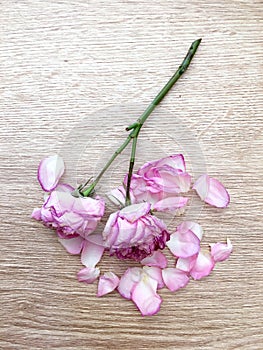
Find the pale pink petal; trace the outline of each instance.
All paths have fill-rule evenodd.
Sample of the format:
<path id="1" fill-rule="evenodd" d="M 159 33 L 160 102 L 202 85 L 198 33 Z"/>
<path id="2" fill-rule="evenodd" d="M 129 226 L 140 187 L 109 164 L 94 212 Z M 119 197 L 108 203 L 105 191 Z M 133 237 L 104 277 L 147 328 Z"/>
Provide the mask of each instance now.
<path id="1" fill-rule="evenodd" d="M 168 289 L 174 292 L 175 291 L 186 286 L 189 281 L 189 277 L 187 273 L 176 268 L 167 268 L 162 270 L 162 274 L 163 280 Z"/>
<path id="2" fill-rule="evenodd" d="M 124 209 L 120 210 L 119 215 L 121 218 L 125 218 L 127 220 L 132 223 L 139 219 L 141 217 L 149 213 L 151 205 L 149 204 L 151 203 L 144 202 L 146 203 L 133 204 L 123 208 Z"/>
<path id="3" fill-rule="evenodd" d="M 169 197 L 159 201 L 153 205 L 153 209 L 160 212 L 172 212 L 183 207 L 185 207 L 188 201 L 188 198 L 182 197 Z"/>
<path id="4" fill-rule="evenodd" d="M 186 258 L 194 255 L 199 252 L 200 248 L 200 241 L 198 237 L 191 231 L 188 231 L 184 233 L 179 232 L 181 231 L 176 231 L 175 233 L 170 236 L 170 239 L 166 244 L 172 253 L 174 255 L 177 257 Z"/>
<path id="5" fill-rule="evenodd" d="M 198 224 L 194 222 L 190 221 L 185 221 L 178 225 L 177 227 L 177 231 L 184 233 L 188 231 L 192 231 L 199 239 L 201 241 L 203 235 L 203 231 L 202 227 Z"/>
<path id="6" fill-rule="evenodd" d="M 232 243 L 231 242 L 229 238 L 227 238 L 227 244 L 219 242 L 215 244 L 210 244 L 211 248 L 211 255 L 215 262 L 221 262 L 229 258 L 230 255 L 233 249 Z"/>
<path id="7" fill-rule="evenodd" d="M 143 269 L 144 273 L 145 273 L 155 280 L 158 282 L 157 288 L 160 289 L 164 287 L 164 282 L 162 276 L 162 269 L 158 267 L 154 266 L 144 266 Z"/>
<path id="8" fill-rule="evenodd" d="M 156 293 L 157 287 L 157 281 L 146 275 L 144 275 L 142 279 L 136 284 L 134 289 L 132 293 L 132 297 L 131 298 L 138 308 L 143 316 L 150 316 L 155 314 L 160 310 L 160 306 L 162 302 L 162 300 L 160 296 Z"/>
<path id="9" fill-rule="evenodd" d="M 125 190 L 123 186 L 116 188 L 112 190 L 108 193 L 106 194 L 109 200 L 114 204 L 118 206 L 126 204 L 125 203 Z"/>
<path id="10" fill-rule="evenodd" d="M 77 236 L 79 237 L 75 237 L 68 239 L 66 239 L 58 238 L 58 240 L 70 254 L 79 254 L 81 251 L 83 246 L 84 240 L 81 236 Z"/>
<path id="11" fill-rule="evenodd" d="M 104 241 L 101 233 L 95 233 L 97 234 L 92 234 L 88 235 L 87 239 L 86 240 L 92 243 L 102 246 L 104 246 Z"/>
<path id="12" fill-rule="evenodd" d="M 143 270 L 141 268 L 135 267 L 133 268 L 128 268 L 122 277 L 121 277 L 118 288 L 118 292 L 125 298 L 127 299 L 131 299 L 131 296 L 136 284 L 140 281 L 142 274 Z"/>
<path id="13" fill-rule="evenodd" d="M 176 263 L 176 268 L 185 272 L 190 272 L 194 265 L 198 254 L 196 254 L 192 256 L 187 258 L 178 258 L 177 262 Z"/>
<path id="14" fill-rule="evenodd" d="M 41 221 L 41 208 L 37 208 L 33 209 L 33 213 L 32 211 L 31 218 L 32 218 L 39 221 L 40 219 Z"/>
<path id="15" fill-rule="evenodd" d="M 109 293 L 116 289 L 119 283 L 119 278 L 112 272 L 108 272 L 99 278 L 98 286 L 98 290 L 97 295 L 99 297 Z"/>
<path id="16" fill-rule="evenodd" d="M 79 282 L 83 282 L 89 284 L 93 283 L 99 276 L 100 272 L 99 268 L 89 267 L 85 267 L 77 273 L 77 277 Z"/>
<path id="17" fill-rule="evenodd" d="M 63 160 L 60 156 L 56 155 L 45 158 L 41 161 L 39 165 L 38 172 L 38 180 L 43 190 L 47 192 L 51 191 L 55 189 L 60 179 L 63 174 L 65 169 Z"/>
<path id="18" fill-rule="evenodd" d="M 70 192 L 74 191 L 74 189 L 71 185 L 63 183 L 64 184 L 58 184 L 56 188 L 56 191 L 65 192 Z"/>
<path id="19" fill-rule="evenodd" d="M 84 244 L 83 245 L 83 249 L 81 255 L 81 261 L 84 266 L 89 267 L 95 267 L 96 265 L 100 260 L 104 252 L 104 247 L 100 245 L 98 245 L 89 241 L 85 240 Z"/>
<path id="20" fill-rule="evenodd" d="M 195 261 L 195 263 L 190 272 L 190 275 L 196 280 L 198 280 L 209 275 L 212 270 L 213 270 L 215 263 L 210 253 L 204 253 L 200 251 Z"/>
<path id="21" fill-rule="evenodd" d="M 159 251 L 154 251 L 154 253 L 152 255 L 148 256 L 140 261 L 142 265 L 152 266 L 156 266 L 161 268 L 165 268 L 167 265 L 167 259 L 165 255 L 161 252 L 158 250 Z"/>
<path id="22" fill-rule="evenodd" d="M 202 200 L 211 205 L 219 208 L 223 208 L 227 206 L 228 205 L 230 201 L 230 197 L 227 191 L 223 185 L 216 179 L 208 176 L 209 175 L 204 174 L 198 178 L 193 187 L 196 191 Z"/>

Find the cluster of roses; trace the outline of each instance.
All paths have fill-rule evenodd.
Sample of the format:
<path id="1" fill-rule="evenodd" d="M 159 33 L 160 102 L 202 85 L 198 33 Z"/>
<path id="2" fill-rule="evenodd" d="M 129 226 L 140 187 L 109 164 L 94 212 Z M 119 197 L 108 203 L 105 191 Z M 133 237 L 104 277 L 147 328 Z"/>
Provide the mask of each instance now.
<path id="1" fill-rule="evenodd" d="M 105 202 L 100 196 L 88 197 L 74 197 L 74 188 L 59 181 L 65 170 L 63 159 L 57 155 L 48 157 L 41 161 L 38 170 L 38 179 L 42 188 L 46 193 L 42 207 L 35 209 L 32 214 L 33 218 L 42 222 L 47 226 L 55 229 L 59 240 L 70 254 L 81 254 L 81 262 L 85 267 L 77 273 L 79 282 L 92 283 L 98 278 L 98 297 L 117 289 L 121 296 L 133 301 L 143 315 L 154 315 L 159 311 L 162 300 L 156 291 L 165 286 L 171 291 L 175 291 L 185 286 L 191 278 L 196 280 L 206 276 L 212 271 L 216 263 L 228 258 L 232 250 L 232 245 L 229 239 L 224 243 L 211 244 L 209 251 L 200 250 L 200 243 L 203 233 L 201 226 L 194 222 L 184 221 L 170 234 L 164 222 L 154 214 L 160 212 L 181 213 L 187 205 L 188 198 L 181 195 L 191 189 L 191 176 L 186 171 L 184 157 L 180 153 L 162 159 L 144 164 L 131 178 L 130 194 L 131 204 L 125 207 L 127 175 L 124 179 L 123 185 L 111 191 L 108 195 L 111 201 L 122 208 L 110 215 L 102 233 L 94 233 L 98 223 L 104 214 L 105 208 Z M 216 207 L 223 208 L 229 204 L 229 194 L 219 181 L 204 174 L 196 181 L 192 187 L 204 202 Z M 120 277 L 110 271 L 100 276 L 100 270 L 97 266 L 105 250 L 120 259 L 132 259 L 140 262 L 141 267 L 128 268 L 124 275 Z M 173 267 L 167 267 L 167 257 L 160 251 L 167 247 L 176 259 Z"/>

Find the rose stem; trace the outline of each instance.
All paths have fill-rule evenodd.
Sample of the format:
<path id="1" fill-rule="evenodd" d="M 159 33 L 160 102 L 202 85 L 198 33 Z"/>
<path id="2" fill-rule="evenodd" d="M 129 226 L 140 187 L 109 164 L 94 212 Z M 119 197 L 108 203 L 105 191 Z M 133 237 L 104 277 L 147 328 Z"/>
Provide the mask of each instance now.
<path id="1" fill-rule="evenodd" d="M 201 43 L 201 38 L 192 43 L 182 63 L 179 67 L 175 73 L 168 82 L 158 94 L 136 122 L 132 124 L 126 128 L 127 131 L 132 130 L 122 145 L 117 149 L 93 182 L 82 194 L 83 196 L 87 197 L 91 194 L 103 175 L 112 163 L 121 152 L 125 149 L 132 139 L 133 139 L 132 149 L 131 153 L 129 169 L 126 191 L 126 205 L 130 205 L 130 186 L 133 169 L 135 161 L 135 157 L 137 141 L 138 136 L 141 128 L 148 117 L 169 91 L 176 82 L 188 68 L 195 54 L 200 43 Z"/>

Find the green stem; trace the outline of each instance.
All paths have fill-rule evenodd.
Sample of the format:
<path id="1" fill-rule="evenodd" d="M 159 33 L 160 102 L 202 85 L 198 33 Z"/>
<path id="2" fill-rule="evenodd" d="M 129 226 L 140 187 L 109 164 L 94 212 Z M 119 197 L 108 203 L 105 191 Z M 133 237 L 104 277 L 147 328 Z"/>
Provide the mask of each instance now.
<path id="1" fill-rule="evenodd" d="M 141 128 L 148 117 L 169 91 L 190 65 L 191 61 L 195 54 L 200 43 L 201 43 L 201 39 L 197 39 L 199 40 L 194 41 L 188 51 L 182 63 L 172 77 L 168 82 L 149 105 L 137 121 L 126 128 L 127 131 L 131 130 L 131 131 L 124 143 L 120 146 L 107 163 L 91 185 L 81 194 L 86 197 L 90 195 L 101 178 L 106 171 L 115 159 L 126 147 L 130 142 L 132 138 L 133 140 L 132 150 L 131 154 L 129 170 L 127 183 L 126 194 L 126 205 L 130 204 L 130 186 L 133 169 L 135 158 L 137 139 Z"/>

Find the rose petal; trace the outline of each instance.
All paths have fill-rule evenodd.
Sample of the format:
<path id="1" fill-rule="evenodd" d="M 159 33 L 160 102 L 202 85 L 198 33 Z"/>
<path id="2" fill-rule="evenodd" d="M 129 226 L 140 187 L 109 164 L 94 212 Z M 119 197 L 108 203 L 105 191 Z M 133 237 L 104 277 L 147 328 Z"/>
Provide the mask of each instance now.
<path id="1" fill-rule="evenodd" d="M 116 188 L 112 190 L 108 193 L 106 195 L 110 201 L 114 204 L 118 206 L 121 206 L 125 204 L 125 191 L 123 186 Z"/>
<path id="2" fill-rule="evenodd" d="M 32 211 L 31 218 L 32 218 L 39 221 L 40 219 L 41 221 L 41 208 L 37 208 L 33 209 L 33 213 Z"/>
<path id="3" fill-rule="evenodd" d="M 67 251 L 68 253 L 73 254 L 79 254 L 81 251 L 83 246 L 84 240 L 81 236 L 77 236 L 79 237 L 75 237 L 68 239 L 66 239 L 58 238 L 58 240 L 63 246 Z"/>
<path id="4" fill-rule="evenodd" d="M 126 207 L 124 207 L 121 211 L 120 209 L 119 216 L 122 218 L 124 218 L 130 222 L 133 223 L 141 217 L 149 213 L 151 205 L 150 204 L 150 203 L 145 202 L 147 203 L 142 203 L 130 205 Z"/>
<path id="5" fill-rule="evenodd" d="M 187 258 L 178 258 L 177 262 L 176 263 L 176 268 L 185 272 L 190 272 L 194 265 L 198 254 L 196 254 L 192 256 Z"/>
<path id="6" fill-rule="evenodd" d="M 154 266 L 144 266 L 143 269 L 144 272 L 152 278 L 157 281 L 158 285 L 157 286 L 158 289 L 160 289 L 164 287 L 164 282 L 162 276 L 162 269 L 158 267 Z"/>
<path id="7" fill-rule="evenodd" d="M 161 297 L 156 293 L 157 287 L 157 281 L 153 279 L 145 274 L 144 274 L 142 279 L 135 285 L 131 298 L 132 300 L 138 308 L 143 316 L 148 316 L 156 314 L 160 309 L 160 304 L 161 306 L 162 301 Z"/>
<path id="8" fill-rule="evenodd" d="M 210 253 L 204 253 L 200 251 L 195 261 L 195 263 L 190 272 L 190 275 L 196 280 L 198 280 L 209 275 L 212 270 L 213 270 L 215 263 Z"/>
<path id="9" fill-rule="evenodd" d="M 47 192 L 51 191 L 55 189 L 60 179 L 64 172 L 65 168 L 63 159 L 59 156 L 58 155 L 54 155 L 46 158 L 41 161 L 39 165 L 38 172 L 38 180 L 43 190 Z"/>
<path id="10" fill-rule="evenodd" d="M 202 200 L 211 205 L 219 208 L 223 208 L 227 206 L 228 205 L 230 201 L 230 197 L 227 191 L 223 185 L 217 179 L 207 176 L 209 175 L 204 174 L 198 178 L 193 187 L 196 191 Z"/>
<path id="11" fill-rule="evenodd" d="M 161 212 L 172 212 L 183 207 L 185 207 L 188 201 L 188 198 L 182 197 L 169 197 L 159 201 L 153 205 L 153 209 L 158 211 Z"/>
<path id="12" fill-rule="evenodd" d="M 128 268 L 122 277 L 121 277 L 118 288 L 118 292 L 125 298 L 127 299 L 131 299 L 132 294 L 133 290 L 134 289 L 136 284 L 140 281 L 143 270 L 141 268 L 135 267 L 133 268 Z"/>
<path id="13" fill-rule="evenodd" d="M 170 239 L 166 244 L 172 253 L 174 255 L 177 257 L 186 258 L 194 255 L 199 252 L 200 248 L 200 241 L 198 237 L 191 231 L 186 231 L 185 233 L 179 232 L 181 231 L 176 231 L 175 233 L 170 236 Z"/>
<path id="14" fill-rule="evenodd" d="M 108 272 L 101 276 L 98 283 L 98 291 L 97 296 L 99 297 L 109 293 L 113 291 L 118 286 L 119 282 L 119 278 L 112 272 Z"/>
<path id="15" fill-rule="evenodd" d="M 81 261 L 84 266 L 89 267 L 95 267 L 95 266 L 100 260 L 104 252 L 104 247 L 100 245 L 98 245 L 89 241 L 85 240 L 84 244 L 83 245 L 83 249 L 81 255 Z"/>
<path id="16" fill-rule="evenodd" d="M 215 244 L 210 244 L 211 248 L 211 255 L 215 262 L 221 262 L 229 258 L 230 255 L 233 249 L 232 243 L 231 242 L 229 238 L 227 238 L 227 244 L 219 242 Z"/>
<path id="17" fill-rule="evenodd" d="M 152 255 L 148 256 L 142 260 L 140 261 L 142 265 L 153 266 L 159 267 L 161 268 L 165 268 L 167 265 L 167 259 L 165 255 L 162 252 L 158 251 L 154 251 L 154 252 Z"/>
<path id="18" fill-rule="evenodd" d="M 162 270 L 162 274 L 163 280 L 168 289 L 174 292 L 175 291 L 186 286 L 187 285 L 189 281 L 189 277 L 186 272 L 180 270 L 176 268 L 167 268 Z"/>
<path id="19" fill-rule="evenodd" d="M 77 273 L 77 277 L 79 281 L 79 282 L 83 282 L 89 284 L 93 283 L 98 277 L 100 273 L 100 272 L 99 268 L 89 267 L 85 267 L 87 268 L 84 268 Z"/>
<path id="20" fill-rule="evenodd" d="M 177 227 L 177 231 L 179 231 L 182 233 L 184 233 L 188 231 L 192 231 L 199 239 L 201 241 L 203 235 L 203 231 L 202 227 L 198 224 L 194 222 L 190 221 L 185 221 L 178 225 Z"/>

